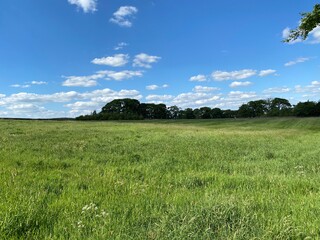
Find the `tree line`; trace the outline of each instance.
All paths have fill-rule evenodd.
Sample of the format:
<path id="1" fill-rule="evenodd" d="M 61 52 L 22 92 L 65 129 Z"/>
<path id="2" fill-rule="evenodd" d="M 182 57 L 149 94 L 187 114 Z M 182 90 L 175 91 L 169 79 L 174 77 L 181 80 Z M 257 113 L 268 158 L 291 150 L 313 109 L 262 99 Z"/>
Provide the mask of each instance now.
<path id="1" fill-rule="evenodd" d="M 142 103 L 135 99 L 126 98 L 124 99 L 116 99 L 108 103 L 102 108 L 100 112 L 94 111 L 91 114 L 78 116 L 75 120 L 132 120 L 155 119 L 205 119 L 228 118 L 236 118 L 275 117 L 297 116 L 298 117 L 313 117 L 320 116 L 320 102 L 306 101 L 308 102 L 300 102 L 293 106 L 287 99 L 277 98 L 262 100 L 249 101 L 249 102 L 240 106 L 238 110 L 223 110 L 219 108 L 202 107 L 194 109 L 190 108 L 182 109 L 176 106 L 172 106 L 168 107 L 164 104 Z"/>

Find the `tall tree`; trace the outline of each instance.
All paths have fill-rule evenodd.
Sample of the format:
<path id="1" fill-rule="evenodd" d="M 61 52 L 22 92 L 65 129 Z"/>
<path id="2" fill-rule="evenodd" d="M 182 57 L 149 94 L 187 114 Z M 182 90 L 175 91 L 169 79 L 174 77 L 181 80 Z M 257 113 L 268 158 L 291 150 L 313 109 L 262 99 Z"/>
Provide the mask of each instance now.
<path id="1" fill-rule="evenodd" d="M 306 102 L 299 102 L 294 108 L 294 114 L 299 117 L 306 117 L 317 116 L 317 104 L 316 102 L 308 101 Z"/>
<path id="2" fill-rule="evenodd" d="M 271 116 L 285 116 L 290 114 L 291 106 L 290 102 L 286 99 L 280 98 L 274 98 L 273 100 L 272 98 L 269 104 L 270 104 L 269 111 L 268 115 Z"/>
<path id="3" fill-rule="evenodd" d="M 285 39 L 282 41 L 286 42 L 290 42 L 300 38 L 304 40 L 307 38 L 309 33 L 315 28 L 320 25 L 320 4 L 316 4 L 314 7 L 312 12 L 302 13 L 301 12 L 302 19 L 301 17 L 300 25 L 295 29 L 291 30 L 289 36 Z"/>
<path id="4" fill-rule="evenodd" d="M 254 110 L 248 105 L 250 104 L 243 104 L 239 107 L 238 112 L 238 117 L 247 118 L 255 117 L 255 115 Z"/>
<path id="5" fill-rule="evenodd" d="M 211 114 L 212 118 L 223 118 L 224 116 L 224 112 L 219 108 L 214 108 L 211 110 Z"/>
<path id="6" fill-rule="evenodd" d="M 115 120 L 119 119 L 124 120 L 135 119 L 139 119 L 140 117 L 140 111 L 139 113 L 140 107 L 140 103 L 138 100 L 134 99 L 124 98 L 126 99 L 116 99 L 108 103 L 103 107 L 101 112 L 100 113 L 103 119 L 108 119 Z"/>
<path id="7" fill-rule="evenodd" d="M 167 108 L 167 112 L 169 120 L 170 119 L 178 119 L 180 116 L 180 108 L 175 105 L 173 106 L 171 106 Z"/>
<path id="8" fill-rule="evenodd" d="M 198 110 L 200 110 L 200 115 L 202 119 L 208 119 L 212 118 L 211 109 L 210 107 L 202 107 Z"/>

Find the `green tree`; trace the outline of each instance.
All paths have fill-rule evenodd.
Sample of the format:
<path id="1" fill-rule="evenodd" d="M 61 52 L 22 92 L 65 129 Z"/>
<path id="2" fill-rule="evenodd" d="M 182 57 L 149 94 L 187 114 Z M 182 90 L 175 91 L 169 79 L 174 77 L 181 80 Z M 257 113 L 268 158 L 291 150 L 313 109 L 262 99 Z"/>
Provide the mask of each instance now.
<path id="1" fill-rule="evenodd" d="M 195 119 L 196 117 L 194 114 L 194 112 L 192 108 L 186 108 L 185 110 L 181 110 L 180 112 L 182 120 L 183 119 Z"/>
<path id="2" fill-rule="evenodd" d="M 299 102 L 294 108 L 294 112 L 295 116 L 302 117 L 306 117 L 317 116 L 317 103 L 310 101 L 306 101 L 308 102 Z"/>
<path id="3" fill-rule="evenodd" d="M 166 119 L 167 117 L 167 108 L 165 104 L 155 104 L 154 107 L 154 118 L 157 119 Z"/>
<path id="4" fill-rule="evenodd" d="M 224 115 L 223 111 L 219 108 L 214 108 L 211 110 L 211 114 L 212 118 L 223 118 L 224 116 Z"/>
<path id="5" fill-rule="evenodd" d="M 178 119 L 180 117 L 180 113 L 181 109 L 175 105 L 173 106 L 171 106 L 167 108 L 167 114 L 169 119 Z"/>
<path id="6" fill-rule="evenodd" d="M 145 119 L 154 119 L 154 104 L 146 103 L 141 103 L 139 108 L 139 112 L 143 117 Z"/>
<path id="7" fill-rule="evenodd" d="M 266 114 L 268 110 L 268 102 L 265 100 L 258 100 L 254 101 L 251 101 L 246 104 L 244 104 L 239 108 L 238 113 L 239 117 L 260 117 Z"/>
<path id="8" fill-rule="evenodd" d="M 238 110 L 232 110 L 228 109 L 226 110 L 221 110 L 222 112 L 222 118 L 236 118 L 239 114 L 238 115 Z"/>
<path id="9" fill-rule="evenodd" d="M 271 116 L 286 116 L 290 115 L 291 110 L 291 106 L 290 102 L 286 99 L 280 98 L 273 98 L 275 99 L 271 99 L 269 103 L 269 110 L 268 115 Z"/>
<path id="10" fill-rule="evenodd" d="M 140 103 L 138 100 L 134 99 L 124 98 L 126 99 L 116 99 L 108 103 L 103 107 L 101 112 L 100 113 L 102 117 L 102 119 L 107 120 L 107 119 L 112 120 L 123 120 L 140 119 L 140 111 L 139 113 L 140 107 Z"/>
<path id="11" fill-rule="evenodd" d="M 238 117 L 247 118 L 255 117 L 255 115 L 254 110 L 248 105 L 250 104 L 242 104 L 239 109 L 238 112 Z"/>
<path id="12" fill-rule="evenodd" d="M 304 40 L 307 38 L 309 33 L 315 28 L 320 25 L 320 4 L 316 4 L 314 7 L 312 12 L 302 13 L 301 12 L 302 19 L 301 17 L 300 25 L 295 29 L 291 30 L 289 36 L 285 39 L 282 41 L 286 42 L 290 42 L 300 38 Z"/>
<path id="13" fill-rule="evenodd" d="M 200 110 L 200 115 L 202 119 L 208 119 L 212 118 L 211 112 L 211 108 L 209 107 L 202 107 L 198 110 Z"/>

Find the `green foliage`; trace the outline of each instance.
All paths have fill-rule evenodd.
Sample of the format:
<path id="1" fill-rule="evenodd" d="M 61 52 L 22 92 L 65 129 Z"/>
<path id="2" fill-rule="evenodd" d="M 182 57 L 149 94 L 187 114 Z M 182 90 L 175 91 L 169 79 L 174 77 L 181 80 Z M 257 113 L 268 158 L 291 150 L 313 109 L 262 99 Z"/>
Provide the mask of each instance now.
<path id="1" fill-rule="evenodd" d="M 180 117 L 180 111 L 181 109 L 179 107 L 175 106 L 170 106 L 172 107 L 168 107 L 167 112 L 168 119 L 179 119 Z"/>
<path id="2" fill-rule="evenodd" d="M 300 38 L 303 40 L 307 38 L 309 33 L 315 28 L 320 25 L 320 4 L 316 4 L 314 7 L 312 12 L 304 13 L 301 14 L 302 18 L 301 17 L 300 25 L 295 29 L 290 31 L 290 36 L 289 34 L 288 38 L 283 40 L 285 42 L 290 42 Z"/>
<path id="3" fill-rule="evenodd" d="M 319 102 L 318 104 L 314 102 L 310 101 L 306 101 L 308 102 L 300 102 L 295 106 L 294 111 L 295 116 L 301 117 L 320 116 L 319 106 Z"/>
<path id="4" fill-rule="evenodd" d="M 75 119 L 78 120 L 132 120 L 155 119 L 204 119 L 227 118 L 232 118 L 239 117 L 244 118 L 267 117 L 281 117 L 294 116 L 305 117 L 320 116 L 320 103 L 311 102 L 299 103 L 293 107 L 287 99 L 279 98 L 274 98 L 272 99 L 251 101 L 240 106 L 238 110 L 222 110 L 218 108 L 203 107 L 195 109 L 189 108 L 182 110 L 176 106 L 172 106 L 167 108 L 165 104 L 141 103 L 137 100 L 133 99 L 118 99 L 106 104 L 100 113 L 94 111 L 89 115 L 80 116 Z"/>
<path id="5" fill-rule="evenodd" d="M 253 119 L 196 120 L 117 122 L 39 121 L 0 121 L 0 239 L 274 239 L 319 239 L 320 211 L 319 191 L 320 187 L 320 166 L 319 162 L 320 118 L 279 118 L 273 119 L 257 118 Z"/>
<path id="6" fill-rule="evenodd" d="M 290 103 L 287 99 L 277 98 L 275 98 L 271 100 L 269 112 L 268 114 L 271 116 L 287 116 L 291 115 L 291 107 L 292 107 Z"/>

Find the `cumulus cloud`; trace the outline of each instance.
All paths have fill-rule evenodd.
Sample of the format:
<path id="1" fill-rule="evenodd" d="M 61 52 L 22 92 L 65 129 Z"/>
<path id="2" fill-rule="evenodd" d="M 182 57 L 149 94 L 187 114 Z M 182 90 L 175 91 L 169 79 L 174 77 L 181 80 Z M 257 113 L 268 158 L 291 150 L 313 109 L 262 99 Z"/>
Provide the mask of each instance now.
<path id="1" fill-rule="evenodd" d="M 64 106 L 72 109 L 73 110 L 80 110 L 97 109 L 99 107 L 99 103 L 97 102 L 93 102 L 77 101 L 77 102 L 66 104 Z"/>
<path id="2" fill-rule="evenodd" d="M 290 88 L 286 87 L 272 87 L 274 88 L 270 88 L 263 90 L 263 93 L 269 94 L 276 93 L 286 93 L 290 91 Z"/>
<path id="3" fill-rule="evenodd" d="M 96 8 L 97 4 L 97 0 L 68 0 L 69 3 L 77 6 L 77 7 L 82 9 L 85 13 L 89 12 L 93 12 L 97 10 Z"/>
<path id="4" fill-rule="evenodd" d="M 232 88 L 239 87 L 248 86 L 252 84 L 252 82 L 247 81 L 243 82 L 235 81 L 233 82 L 228 86 Z"/>
<path id="5" fill-rule="evenodd" d="M 72 87 L 92 87 L 97 85 L 97 80 L 101 79 L 112 80 L 121 81 L 127 79 L 129 79 L 135 77 L 142 77 L 144 72 L 140 71 L 131 71 L 127 70 L 116 72 L 118 71 L 110 71 L 106 70 L 104 71 L 99 71 L 92 75 L 86 76 L 62 76 L 67 79 L 62 83 L 63 86 Z"/>
<path id="6" fill-rule="evenodd" d="M 310 32 L 309 35 L 311 38 L 309 42 L 309 43 L 314 44 L 319 44 L 320 42 L 320 26 L 317 27 Z"/>
<path id="7" fill-rule="evenodd" d="M 200 86 L 195 86 L 193 89 L 194 92 L 199 92 L 197 93 L 202 92 L 210 92 L 219 90 L 221 89 L 216 87 Z"/>
<path id="8" fill-rule="evenodd" d="M 276 73 L 276 70 L 270 69 L 266 69 L 268 70 L 262 70 L 259 72 L 259 76 L 262 77 L 270 75 Z"/>
<path id="9" fill-rule="evenodd" d="M 310 84 L 306 86 L 296 85 L 295 88 L 295 92 L 298 93 L 320 93 L 320 81 L 312 81 L 311 84 Z"/>
<path id="10" fill-rule="evenodd" d="M 167 88 L 170 86 L 167 84 L 163 84 L 162 86 L 154 85 L 150 85 L 146 86 L 146 89 L 149 90 L 155 90 L 163 88 Z"/>
<path id="11" fill-rule="evenodd" d="M 163 101 L 167 101 L 173 99 L 173 96 L 171 95 L 148 95 L 146 98 L 147 101 L 158 102 Z"/>
<path id="12" fill-rule="evenodd" d="M 287 66 L 285 67 L 296 65 L 296 64 L 305 62 L 311 59 L 306 57 L 301 57 L 299 58 L 295 59 L 297 60 L 290 61 L 284 64 L 284 66 Z"/>
<path id="13" fill-rule="evenodd" d="M 120 81 L 127 79 L 129 79 L 135 77 L 141 77 L 143 76 L 143 72 L 141 71 L 133 71 L 126 70 L 122 71 L 118 71 L 120 72 L 112 71 L 106 71 L 107 78 L 105 79 L 109 80 L 113 80 Z"/>
<path id="14" fill-rule="evenodd" d="M 81 93 L 75 91 L 52 93 L 54 94 L 43 94 L 27 93 L 23 92 L 14 94 L 7 96 L 1 94 L 0 99 L 0 106 L 6 109 L 4 111 L 0 109 L 0 116 L 5 114 L 12 117 L 31 117 L 35 118 L 42 117 L 40 118 L 57 117 L 71 117 L 92 112 L 92 110 L 100 108 L 108 102 L 112 101 L 113 99 L 128 98 L 141 99 L 142 97 L 138 90 L 125 90 L 115 91 L 108 88 L 104 89 Z M 67 111 L 56 111 L 48 110 L 45 106 L 52 103 L 67 103 L 63 106 L 70 109 Z"/>
<path id="15" fill-rule="evenodd" d="M 95 74 L 87 76 L 62 76 L 66 79 L 62 84 L 63 86 L 72 87 L 92 87 L 97 85 L 97 80 L 100 79 L 104 78 L 107 74 L 107 71 L 99 71 L 95 73 Z"/>
<path id="16" fill-rule="evenodd" d="M 33 82 L 28 82 L 24 84 L 14 84 L 10 85 L 11 87 L 18 88 L 28 88 L 32 86 L 30 85 L 42 85 L 47 84 L 47 82 L 41 81 L 31 81 Z"/>
<path id="17" fill-rule="evenodd" d="M 228 93 L 228 99 L 231 100 L 229 99 L 236 100 L 243 100 L 252 99 L 256 97 L 257 97 L 257 96 L 255 92 L 248 92 L 236 91 L 232 91 Z"/>
<path id="18" fill-rule="evenodd" d="M 202 82 L 207 81 L 207 77 L 204 75 L 200 75 L 202 74 L 190 77 L 189 81 L 193 81 Z"/>
<path id="19" fill-rule="evenodd" d="M 216 71 L 211 74 L 212 78 L 217 81 L 232 80 L 234 79 L 235 80 L 245 79 L 253 76 L 257 74 L 257 72 L 256 70 L 248 69 L 243 69 L 243 70 L 227 72 L 228 71 Z"/>
<path id="20" fill-rule="evenodd" d="M 132 25 L 131 19 L 138 11 L 138 9 L 136 7 L 132 6 L 121 6 L 114 14 L 113 12 L 113 17 L 109 21 L 123 27 L 131 27 Z"/>
<path id="21" fill-rule="evenodd" d="M 101 65 L 105 65 L 115 67 L 119 67 L 124 66 L 127 62 L 128 64 L 129 56 L 126 54 L 115 54 L 114 56 L 110 56 L 101 58 L 96 58 L 91 61 L 94 64 Z"/>
<path id="22" fill-rule="evenodd" d="M 136 55 L 133 61 L 133 66 L 135 67 L 139 67 L 150 68 L 152 67 L 151 64 L 156 63 L 162 58 L 157 56 L 153 56 L 143 53 L 140 54 Z"/>
<path id="23" fill-rule="evenodd" d="M 117 50 L 115 51 L 123 49 L 124 47 L 128 46 L 128 44 L 124 42 L 121 42 L 117 44 L 114 48 L 114 50 Z"/>
<path id="24" fill-rule="evenodd" d="M 176 105 L 183 108 L 188 107 L 199 107 L 211 105 L 216 103 L 216 101 L 220 99 L 220 98 L 219 94 L 215 95 L 211 93 L 203 92 L 190 92 L 186 93 L 182 93 L 176 96 L 171 102 L 172 105 Z"/>

